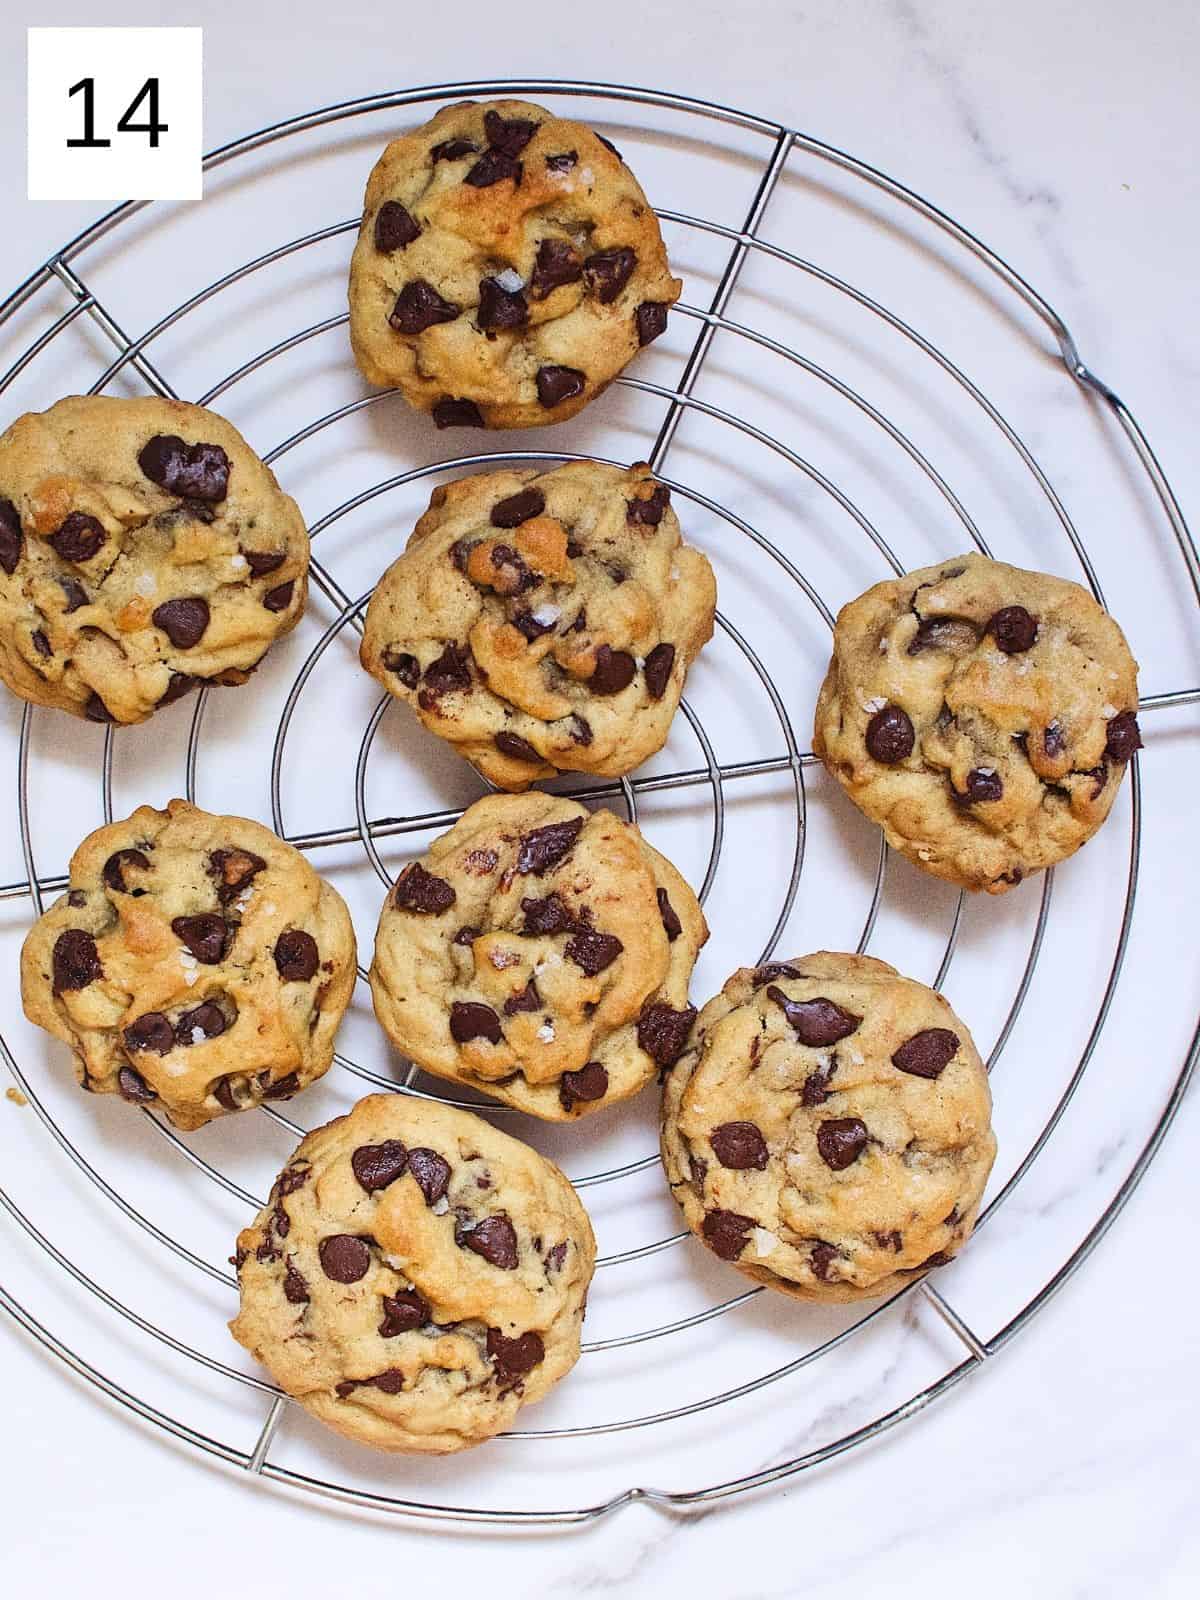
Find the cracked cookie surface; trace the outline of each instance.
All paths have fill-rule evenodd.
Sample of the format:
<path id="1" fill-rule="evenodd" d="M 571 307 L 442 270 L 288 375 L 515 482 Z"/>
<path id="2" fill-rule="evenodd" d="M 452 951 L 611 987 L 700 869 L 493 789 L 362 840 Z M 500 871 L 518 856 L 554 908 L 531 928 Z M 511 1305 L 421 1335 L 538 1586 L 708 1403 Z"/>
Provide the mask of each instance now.
<path id="1" fill-rule="evenodd" d="M 957 1253 L 971 1233 L 995 1153 L 987 1075 L 967 1029 L 941 996 L 871 957 L 825 953 L 738 971 L 701 1011 L 687 1051 L 667 1076 L 663 1099 L 662 1154 L 667 1177 L 689 1227 L 713 1252 L 756 1280 L 801 1300 L 847 1301 L 890 1293 Z"/>
<path id="2" fill-rule="evenodd" d="M 544 1120 L 571 1120 L 633 1095 L 680 1054 L 696 1012 L 687 1001 L 690 975 L 708 931 L 697 899 L 675 868 L 647 844 L 636 827 L 563 798 L 532 794 L 483 798 L 400 875 L 381 912 L 370 976 L 376 1016 L 396 1047 L 433 1074 L 476 1088 Z"/>
<path id="3" fill-rule="evenodd" d="M 716 595 L 712 569 L 702 553 L 684 544 L 668 492 L 642 464 L 626 469 L 579 461 L 548 471 L 504 470 L 461 479 L 436 489 L 403 554 L 382 577 L 370 601 L 361 649 L 362 665 L 396 697 L 410 704 L 426 727 L 455 746 L 485 777 L 504 789 L 518 790 L 561 769 L 623 776 L 664 746 L 691 663 L 712 634 Z"/>
<path id="4" fill-rule="evenodd" d="M 135 723 L 202 683 L 242 684 L 276 638 L 296 626 L 305 604 L 309 542 L 299 509 L 233 427 L 208 409 L 169 399 L 91 396 L 62 399 L 45 412 L 22 415 L 0 438 L 0 676 L 20 698 L 104 722 Z"/>
<path id="5" fill-rule="evenodd" d="M 1001 894 L 1028 874 L 1062 861 L 1090 838 L 1109 815 L 1128 761 L 1141 744 L 1137 721 L 1137 665 L 1117 624 L 1080 585 L 970 554 L 878 584 L 840 611 L 835 629 L 833 655 L 815 713 L 814 750 L 857 806 L 883 827 L 888 842 L 919 866 L 962 887 Z"/>
<path id="6" fill-rule="evenodd" d="M 237 1258 L 242 1308 L 230 1331 L 312 1415 L 341 1434 L 389 1452 L 448 1453 L 480 1443 L 510 1425 L 521 1406 L 539 1399 L 575 1364 L 596 1246 L 587 1214 L 566 1177 L 538 1153 L 465 1111 L 397 1095 L 374 1095 L 359 1102 L 349 1114 L 307 1135 L 275 1183 L 269 1204 L 238 1238 Z"/>
<path id="7" fill-rule="evenodd" d="M 431 412 L 437 426 L 530 427 L 566 420 L 602 391 L 642 347 L 660 335 L 683 285 L 670 272 L 658 222 L 639 184 L 612 145 L 581 123 L 558 118 L 534 103 L 502 101 L 450 105 L 421 127 L 389 143 L 370 176 L 349 282 L 350 330 L 355 360 L 370 383 L 397 387 L 417 410 Z"/>
<path id="8" fill-rule="evenodd" d="M 356 981 L 355 938 L 342 897 L 315 874 L 299 851 L 253 820 L 212 815 L 176 799 L 163 812 L 147 806 L 88 835 L 71 858 L 68 890 L 41 916 L 26 938 L 21 955 L 22 1001 L 29 1019 L 73 1047 L 81 1086 L 164 1111 L 177 1127 L 190 1131 L 221 1115 L 292 1095 L 323 1074 L 332 1060 L 334 1037 Z"/>

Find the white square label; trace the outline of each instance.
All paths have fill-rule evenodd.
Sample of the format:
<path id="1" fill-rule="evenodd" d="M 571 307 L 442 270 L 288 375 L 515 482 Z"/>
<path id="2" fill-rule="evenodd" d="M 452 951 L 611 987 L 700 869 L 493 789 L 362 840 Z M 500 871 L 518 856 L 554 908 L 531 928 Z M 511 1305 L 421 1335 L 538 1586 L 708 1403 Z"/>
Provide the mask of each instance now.
<path id="1" fill-rule="evenodd" d="M 202 195 L 202 28 L 28 28 L 28 195 L 31 200 L 200 199 Z"/>

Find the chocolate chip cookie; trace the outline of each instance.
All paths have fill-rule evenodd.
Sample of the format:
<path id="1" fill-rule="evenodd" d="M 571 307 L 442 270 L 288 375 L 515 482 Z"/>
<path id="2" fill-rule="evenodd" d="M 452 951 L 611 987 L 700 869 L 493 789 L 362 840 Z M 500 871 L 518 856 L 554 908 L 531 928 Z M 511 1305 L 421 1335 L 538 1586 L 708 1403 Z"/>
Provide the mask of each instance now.
<path id="1" fill-rule="evenodd" d="M 451 743 L 494 784 L 514 791 L 563 770 L 622 776 L 664 746 L 690 664 L 712 634 L 716 595 L 712 570 L 704 555 L 683 543 L 668 491 L 642 463 L 625 470 L 585 460 L 546 471 L 502 469 L 439 486 L 401 556 L 380 579 L 367 612 L 361 662 L 394 696 L 411 704 L 426 727 Z"/>
<path id="2" fill-rule="evenodd" d="M 29 1019 L 72 1046 L 82 1087 L 160 1109 L 181 1129 L 194 1130 L 216 1117 L 294 1094 L 325 1073 L 332 1059 L 335 1034 L 357 977 L 354 933 L 345 903 L 294 848 L 255 821 L 207 813 L 176 799 L 163 812 L 147 806 L 88 835 L 71 858 L 68 890 L 39 918 L 25 940 L 21 960 L 22 1000 Z"/>
<path id="3" fill-rule="evenodd" d="M 689 1226 L 714 1253 L 758 1281 L 801 1300 L 847 1301 L 890 1293 L 957 1252 L 971 1233 L 995 1153 L 987 1075 L 968 1031 L 941 996 L 876 959 L 821 953 L 735 973 L 701 1012 L 688 1049 L 667 1077 L 663 1100 L 662 1153 L 666 1174 Z"/>
<path id="4" fill-rule="evenodd" d="M 526 428 L 569 419 L 602 391 L 642 347 L 660 335 L 683 285 L 670 272 L 658 222 L 641 188 L 615 148 L 587 127 L 520 100 L 449 105 L 424 126 L 389 143 L 370 176 L 349 282 L 350 332 L 356 362 L 370 383 L 398 387 L 414 408 L 431 414 L 438 427 Z"/>
<path id="5" fill-rule="evenodd" d="M 26 414 L 0 435 L 0 678 L 25 701 L 69 711 L 99 722 L 135 723 L 200 684 L 243 684 L 274 640 L 294 627 L 305 605 L 309 542 L 300 510 L 229 422 L 201 407 L 167 399 L 91 396 L 62 399 L 44 413 Z"/>
<path id="6" fill-rule="evenodd" d="M 1027 875 L 1069 857 L 1097 831 L 1113 805 L 1127 763 L 1139 747 L 1137 668 L 1119 626 L 1081 586 L 970 554 L 878 584 L 841 610 L 835 626 L 833 657 L 815 712 L 814 750 L 860 809 L 883 827 L 888 843 L 922 868 L 965 888 L 1002 893 Z"/>
<path id="7" fill-rule="evenodd" d="M 399 876 L 382 909 L 370 977 L 377 1018 L 397 1048 L 431 1073 L 472 1087 L 545 1120 L 575 1119 L 634 1094 L 682 1052 L 696 1012 L 686 1000 L 690 974 L 708 932 L 696 897 L 675 868 L 644 841 L 637 827 L 557 796 L 534 794 L 484 797 Z"/>
<path id="8" fill-rule="evenodd" d="M 374 1095 L 304 1139 L 273 1186 L 269 1204 L 237 1240 L 241 1309 L 230 1331 L 313 1416 L 343 1435 L 392 1452 L 448 1453 L 476 1445 L 510 1425 L 522 1405 L 540 1399 L 575 1363 L 596 1245 L 587 1215 L 566 1176 L 538 1153 L 467 1112 L 397 1095 Z"/>

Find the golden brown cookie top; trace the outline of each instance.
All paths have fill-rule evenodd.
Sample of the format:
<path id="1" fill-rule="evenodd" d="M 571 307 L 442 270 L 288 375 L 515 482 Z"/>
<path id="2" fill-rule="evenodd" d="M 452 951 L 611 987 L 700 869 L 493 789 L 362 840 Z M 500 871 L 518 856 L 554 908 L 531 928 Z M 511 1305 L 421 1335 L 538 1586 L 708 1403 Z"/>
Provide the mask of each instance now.
<path id="1" fill-rule="evenodd" d="M 401 874 L 381 913 L 370 977 L 377 1018 L 397 1047 L 430 1072 L 477 1088 L 544 1119 L 567 1121 L 636 1093 L 682 1050 L 695 1012 L 687 1003 L 688 980 L 707 931 L 698 901 L 677 871 L 644 841 L 638 829 L 605 811 L 590 812 L 573 801 L 538 793 L 484 798 Z"/>
<path id="2" fill-rule="evenodd" d="M 818 702 L 813 747 L 862 811 L 883 825 L 889 843 L 922 867 L 964 887 L 1001 893 L 1029 873 L 1061 861 L 1093 835 L 1110 811 L 1127 763 L 1141 743 L 1137 725 L 1137 669 L 1118 624 L 1078 584 L 968 554 L 875 586 L 842 610 L 837 620 L 832 661 Z"/>
<path id="3" fill-rule="evenodd" d="M 426 727 L 452 743 L 493 783 L 513 791 L 562 769 L 623 776 L 664 745 L 692 662 L 712 633 L 716 587 L 707 558 L 683 542 L 669 492 L 642 463 L 626 469 L 578 461 L 547 471 L 506 469 L 461 479 L 436 489 L 403 554 L 382 577 L 368 607 L 361 662 L 392 694 L 412 705 Z"/>
<path id="4" fill-rule="evenodd" d="M 357 363 L 370 382 L 399 387 L 411 404 L 432 414 L 438 426 L 526 427 L 565 420 L 598 394 L 641 348 L 661 333 L 682 285 L 670 273 L 657 219 L 638 183 L 613 146 L 581 123 L 558 118 L 534 103 L 503 101 L 449 105 L 423 126 L 391 142 L 370 175 L 350 279 L 351 338 Z"/>
<path id="5" fill-rule="evenodd" d="M 872 958 L 823 952 L 735 973 L 699 1016 L 688 1051 L 668 1075 L 663 1102 L 662 1152 L 666 1173 L 689 1225 L 713 1252 L 769 1286 L 803 1299 L 847 1300 L 888 1293 L 957 1252 L 971 1232 L 995 1153 L 987 1075 L 967 1029 L 940 995 Z"/>
<path id="6" fill-rule="evenodd" d="M 276 638 L 293 628 L 304 608 L 309 550 L 307 532 L 297 506 L 233 427 L 210 410 L 170 399 L 87 396 L 62 399 L 44 413 L 27 413 L 0 435 L 0 676 L 21 698 L 100 721 L 137 722 L 201 683 L 242 684 Z"/>
<path id="7" fill-rule="evenodd" d="M 304 1139 L 272 1188 L 271 1201 L 238 1240 L 237 1261 L 242 1302 L 231 1332 L 305 1408 L 337 1431 L 384 1450 L 441 1453 L 477 1444 L 510 1424 L 521 1404 L 539 1399 L 578 1359 L 580 1327 L 596 1252 L 591 1226 L 578 1197 L 559 1169 L 531 1149 L 464 1111 L 400 1095 L 375 1095 Z"/>
<path id="8" fill-rule="evenodd" d="M 221 1115 L 292 1095 L 323 1074 L 332 1058 L 334 1036 L 357 977 L 353 928 L 344 902 L 293 847 L 248 818 L 215 816 L 177 799 L 162 812 L 147 806 L 88 835 L 71 858 L 68 890 L 41 916 L 25 940 L 21 958 L 22 998 L 28 1018 L 71 1045 L 83 1087 L 163 1109 L 175 1126 L 192 1130 Z"/>

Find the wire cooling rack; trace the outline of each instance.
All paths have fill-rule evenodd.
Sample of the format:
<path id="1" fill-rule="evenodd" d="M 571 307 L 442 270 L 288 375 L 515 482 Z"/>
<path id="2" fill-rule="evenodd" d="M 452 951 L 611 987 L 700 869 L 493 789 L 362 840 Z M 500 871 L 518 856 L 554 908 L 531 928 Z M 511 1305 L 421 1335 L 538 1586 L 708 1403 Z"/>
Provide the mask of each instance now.
<path id="1" fill-rule="evenodd" d="M 202 208 L 122 205 L 62 248 L 0 307 L 5 411 L 42 407 L 69 390 L 181 394 L 227 411 L 305 505 L 314 539 L 310 614 L 245 690 L 179 705 L 139 730 L 83 729 L 56 714 L 8 706 L 21 854 L 1 891 L 5 971 L 85 828 L 181 789 L 207 808 L 265 814 L 343 890 L 365 945 L 386 883 L 478 794 L 478 779 L 381 699 L 354 664 L 370 584 L 400 547 L 434 480 L 495 463 L 648 459 L 717 569 L 722 611 L 665 753 L 621 783 L 556 785 L 624 808 L 699 886 L 715 931 L 693 991 L 706 998 L 735 965 L 816 947 L 871 949 L 940 987 L 948 976 L 993 1070 L 1002 1153 L 976 1241 L 957 1263 L 879 1306 L 806 1309 L 745 1287 L 684 1234 L 659 1178 L 652 1100 L 562 1131 L 465 1098 L 562 1161 L 593 1212 L 602 1247 L 581 1367 L 513 1433 L 466 1457 L 417 1464 L 379 1459 L 324 1433 L 235 1352 L 222 1328 L 237 1298 L 225 1255 L 296 1138 L 370 1089 L 452 1098 L 385 1048 L 360 985 L 329 1077 L 286 1108 L 264 1107 L 183 1140 L 151 1112 L 79 1096 L 59 1050 L 22 1024 L 14 998 L 0 1049 L 33 1114 L 5 1119 L 6 1313 L 115 1406 L 241 1473 L 358 1508 L 487 1523 L 581 1523 L 638 1499 L 685 1509 L 779 1482 L 881 1435 L 991 1361 L 1088 1257 L 1147 1168 L 1181 1099 L 1198 1050 L 1194 1019 L 1160 1004 L 1138 1022 L 1138 1088 L 1124 1071 L 1126 1001 L 1171 914 L 1168 881 L 1196 881 L 1186 828 L 1164 837 L 1165 865 L 1147 854 L 1138 760 L 1109 825 L 1081 858 L 996 903 L 968 902 L 897 861 L 825 783 L 806 736 L 835 608 L 871 581 L 968 547 L 1082 578 L 1101 599 L 1102 546 L 1143 661 L 1147 772 L 1167 772 L 1195 733 L 1191 661 L 1200 561 L 1171 487 L 1129 408 L 1083 364 L 1065 322 L 1016 270 L 940 209 L 848 154 L 766 119 L 676 95 L 592 83 L 533 82 L 444 85 L 337 105 L 263 130 L 212 153 Z M 615 136 L 658 208 L 685 291 L 669 334 L 579 420 L 543 434 L 433 434 L 392 395 L 363 392 L 348 356 L 341 297 L 357 216 L 338 222 L 383 140 L 442 101 L 530 94 Z"/>

